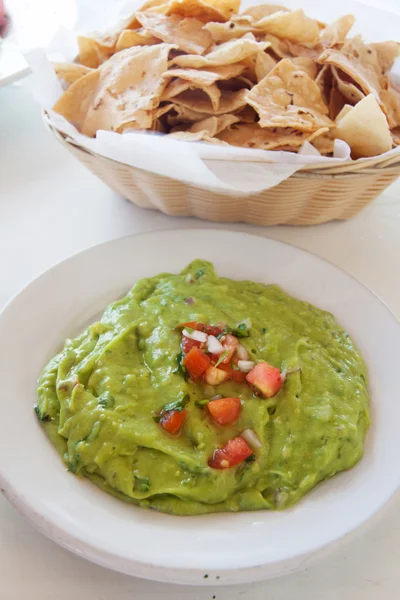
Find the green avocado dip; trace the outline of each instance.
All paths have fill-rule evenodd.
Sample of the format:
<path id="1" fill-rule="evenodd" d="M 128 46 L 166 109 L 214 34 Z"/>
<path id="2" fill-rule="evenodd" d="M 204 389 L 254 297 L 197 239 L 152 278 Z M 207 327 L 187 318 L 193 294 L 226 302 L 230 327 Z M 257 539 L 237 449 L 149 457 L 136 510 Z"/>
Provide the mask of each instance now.
<path id="1" fill-rule="evenodd" d="M 214 512 L 288 508 L 320 482 L 354 466 L 362 458 L 364 437 L 369 424 L 367 377 L 365 364 L 352 340 L 330 314 L 286 294 L 278 286 L 218 277 L 211 263 L 196 259 L 178 275 L 164 274 L 138 281 L 124 298 L 110 305 L 99 320 L 74 339 L 66 341 L 64 349 L 47 364 L 39 378 L 36 413 L 51 442 L 55 445 L 69 471 L 87 477 L 105 491 L 133 504 L 177 515 L 193 515 Z M 256 369 L 263 370 L 276 388 L 255 387 Z M 225 381 L 212 384 L 206 373 L 227 373 Z M 206 372 L 193 378 L 191 368 L 201 368 L 208 364 Z M 188 359 L 188 344 L 193 346 L 194 363 Z M 234 343 L 236 355 L 229 354 L 229 340 Z M 214 326 L 197 328 L 196 323 Z M 225 349 L 218 356 L 219 343 Z M 201 328 L 215 335 L 202 334 Z"/>

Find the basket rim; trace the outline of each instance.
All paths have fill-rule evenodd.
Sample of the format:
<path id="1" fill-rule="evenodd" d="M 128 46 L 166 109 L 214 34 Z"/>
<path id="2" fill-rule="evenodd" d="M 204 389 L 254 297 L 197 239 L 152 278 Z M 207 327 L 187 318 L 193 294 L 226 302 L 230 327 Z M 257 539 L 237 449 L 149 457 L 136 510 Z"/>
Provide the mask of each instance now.
<path id="1" fill-rule="evenodd" d="M 300 176 L 302 177 L 318 175 L 320 177 L 331 177 L 337 175 L 369 175 L 379 170 L 386 169 L 390 167 L 400 169 L 400 152 L 399 154 L 388 158 L 382 158 L 382 156 L 366 158 L 354 160 L 348 160 L 334 166 L 327 164 L 317 166 L 311 165 L 305 165 L 293 173 L 292 177 Z M 68 137 L 68 135 L 61 131 L 51 123 L 49 123 L 47 110 L 43 109 L 42 116 L 45 126 L 51 131 L 56 138 L 65 143 L 71 145 L 85 153 L 97 158 L 113 163 L 117 165 L 122 165 L 128 168 L 142 170 L 117 160 L 104 156 L 86 148 Z M 268 164 L 263 161 L 254 160 L 250 162 Z"/>

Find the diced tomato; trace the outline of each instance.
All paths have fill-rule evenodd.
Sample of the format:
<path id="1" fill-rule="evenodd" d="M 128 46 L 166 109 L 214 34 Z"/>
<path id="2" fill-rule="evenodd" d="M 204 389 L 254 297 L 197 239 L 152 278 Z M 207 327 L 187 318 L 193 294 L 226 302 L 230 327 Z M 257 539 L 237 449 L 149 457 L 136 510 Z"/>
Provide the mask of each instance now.
<path id="1" fill-rule="evenodd" d="M 266 362 L 259 362 L 246 376 L 247 381 L 255 390 L 260 392 L 264 397 L 269 398 L 277 394 L 281 388 L 283 383 L 279 369 L 272 366 Z"/>
<path id="2" fill-rule="evenodd" d="M 202 350 L 195 346 L 194 345 L 182 361 L 189 374 L 192 378 L 196 379 L 202 375 L 210 365 L 211 360 L 209 356 L 205 354 Z"/>
<path id="3" fill-rule="evenodd" d="M 187 416 L 187 409 L 181 411 L 175 410 L 169 411 L 163 414 L 159 422 L 162 427 L 169 433 L 172 435 L 178 435 Z"/>
<path id="4" fill-rule="evenodd" d="M 227 365 L 223 363 L 221 363 L 218 367 L 218 368 L 223 370 L 227 373 L 229 374 L 229 378 L 236 383 L 244 383 L 246 380 L 246 374 L 238 370 L 234 370 L 230 365 Z"/>
<path id="5" fill-rule="evenodd" d="M 197 330 L 200 331 L 207 333 L 208 335 L 212 335 L 216 337 L 222 333 L 222 328 L 215 326 L 198 323 L 196 327 Z"/>
<path id="6" fill-rule="evenodd" d="M 182 336 L 182 339 L 181 344 L 182 350 L 185 355 L 188 354 L 193 347 L 197 347 L 200 348 L 202 343 L 196 340 L 190 339 L 185 336 Z"/>
<path id="7" fill-rule="evenodd" d="M 221 339 L 221 342 L 224 347 L 225 351 L 228 351 L 228 353 L 222 362 L 226 364 L 229 364 L 234 356 L 239 345 L 238 339 L 235 337 L 229 334 L 228 334 L 224 336 L 223 341 Z"/>
<path id="8" fill-rule="evenodd" d="M 225 469 L 237 465 L 253 454 L 253 451 L 242 437 L 239 436 L 229 441 L 223 448 L 215 450 L 212 459 L 209 460 L 209 466 L 215 469 Z"/>
<path id="9" fill-rule="evenodd" d="M 212 386 L 216 386 L 229 380 L 229 374 L 222 370 L 213 366 L 209 366 L 205 372 L 205 380 L 208 385 Z"/>
<path id="10" fill-rule="evenodd" d="M 222 398 L 210 401 L 207 405 L 207 407 L 213 421 L 220 425 L 229 425 L 234 423 L 238 418 L 240 413 L 241 407 L 240 399 L 232 397 L 230 398 Z"/>

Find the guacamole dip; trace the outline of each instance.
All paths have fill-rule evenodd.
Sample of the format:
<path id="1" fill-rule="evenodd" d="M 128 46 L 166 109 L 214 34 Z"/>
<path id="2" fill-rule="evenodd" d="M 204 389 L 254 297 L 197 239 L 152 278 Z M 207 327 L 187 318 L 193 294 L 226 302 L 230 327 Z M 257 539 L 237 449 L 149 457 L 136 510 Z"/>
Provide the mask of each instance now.
<path id="1" fill-rule="evenodd" d="M 64 349 L 47 364 L 39 379 L 36 413 L 52 443 L 56 446 L 69 472 L 87 477 L 105 491 L 137 505 L 179 515 L 190 515 L 213 512 L 287 508 L 295 503 L 320 482 L 354 465 L 362 458 L 364 437 L 369 424 L 367 378 L 365 363 L 351 339 L 330 314 L 287 295 L 279 286 L 220 278 L 210 263 L 197 259 L 179 274 L 163 274 L 137 282 L 127 296 L 107 307 L 100 321 L 91 325 L 76 338 L 66 341 Z"/>

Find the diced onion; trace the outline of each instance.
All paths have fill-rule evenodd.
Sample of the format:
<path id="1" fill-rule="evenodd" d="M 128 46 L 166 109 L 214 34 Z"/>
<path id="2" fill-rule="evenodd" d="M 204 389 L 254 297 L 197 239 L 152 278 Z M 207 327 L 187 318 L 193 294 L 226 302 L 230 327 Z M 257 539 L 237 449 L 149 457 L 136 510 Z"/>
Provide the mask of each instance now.
<path id="1" fill-rule="evenodd" d="M 245 346 L 241 344 L 239 344 L 238 348 L 237 346 L 236 354 L 239 360 L 242 360 L 247 361 L 249 358 L 249 354 Z"/>
<path id="2" fill-rule="evenodd" d="M 208 337 L 206 333 L 200 331 L 194 330 L 190 332 L 187 331 L 187 329 L 183 329 L 182 334 L 186 337 L 193 340 L 203 343 L 206 342 Z"/>
<path id="3" fill-rule="evenodd" d="M 211 335 L 209 335 L 207 341 L 207 347 L 208 351 L 212 354 L 218 355 L 222 353 L 224 351 L 224 347 L 221 343 L 215 336 Z"/>
<path id="4" fill-rule="evenodd" d="M 262 447 L 262 445 L 258 437 L 255 432 L 251 429 L 246 429 L 240 434 L 242 438 L 246 439 L 245 440 L 253 449 Z"/>
<path id="5" fill-rule="evenodd" d="M 244 360 L 239 360 L 237 364 L 240 371 L 247 373 L 251 371 L 255 365 L 255 363 L 254 361 Z"/>
<path id="6" fill-rule="evenodd" d="M 211 399 L 210 397 L 210 401 L 217 400 L 221 399 L 222 397 L 222 395 L 217 395 L 213 396 Z"/>

